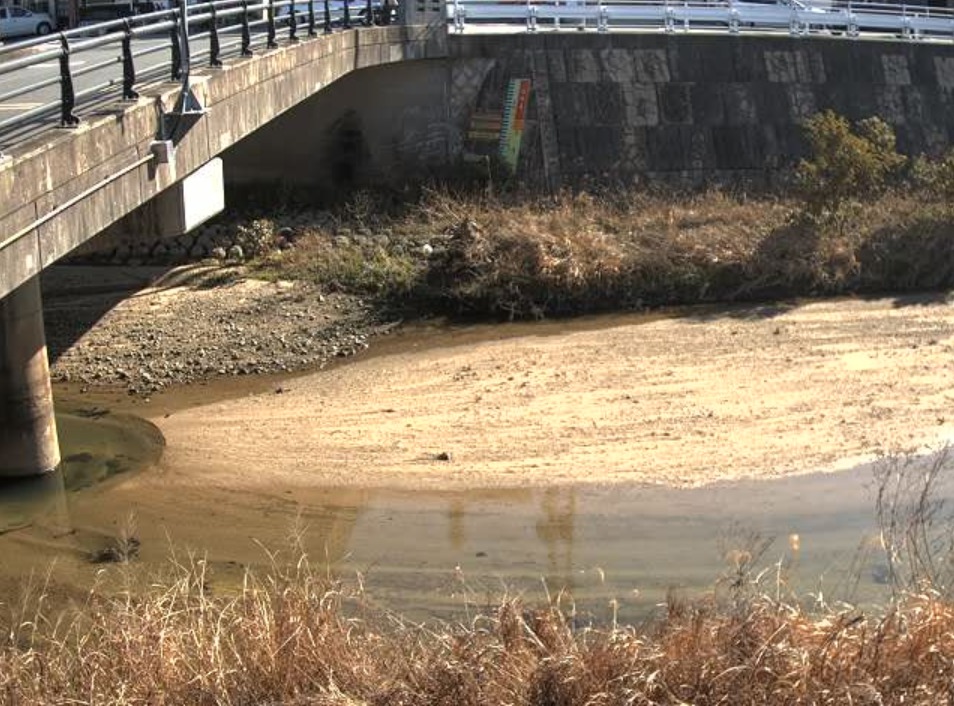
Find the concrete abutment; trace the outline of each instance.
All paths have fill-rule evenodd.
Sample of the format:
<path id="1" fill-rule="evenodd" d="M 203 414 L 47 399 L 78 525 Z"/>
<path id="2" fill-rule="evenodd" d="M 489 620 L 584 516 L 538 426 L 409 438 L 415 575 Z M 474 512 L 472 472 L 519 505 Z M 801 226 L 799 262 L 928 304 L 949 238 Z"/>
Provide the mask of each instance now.
<path id="1" fill-rule="evenodd" d="M 42 312 L 42 304 L 38 277 L 34 277 L 21 285 L 0 302 L 0 479 L 37 475 L 54 470 L 60 460 Z"/>

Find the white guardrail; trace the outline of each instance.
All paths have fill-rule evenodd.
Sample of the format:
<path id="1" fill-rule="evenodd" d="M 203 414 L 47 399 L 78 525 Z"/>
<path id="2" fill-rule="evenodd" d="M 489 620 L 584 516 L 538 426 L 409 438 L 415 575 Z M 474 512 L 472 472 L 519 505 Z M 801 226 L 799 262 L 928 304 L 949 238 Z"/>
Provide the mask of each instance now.
<path id="1" fill-rule="evenodd" d="M 733 34 L 748 30 L 765 31 L 784 31 L 797 36 L 811 33 L 857 37 L 863 34 L 886 35 L 913 40 L 928 38 L 954 40 L 954 9 L 948 8 L 881 3 L 837 2 L 826 0 L 689 0 L 682 2 L 655 2 L 639 0 L 514 0 L 509 2 L 497 0 L 447 0 L 447 21 L 457 33 L 488 31 L 490 25 L 521 26 L 531 33 L 542 27 L 567 30 L 592 28 L 602 32 L 621 30 L 662 30 L 667 32 L 697 30 L 726 31 Z"/>

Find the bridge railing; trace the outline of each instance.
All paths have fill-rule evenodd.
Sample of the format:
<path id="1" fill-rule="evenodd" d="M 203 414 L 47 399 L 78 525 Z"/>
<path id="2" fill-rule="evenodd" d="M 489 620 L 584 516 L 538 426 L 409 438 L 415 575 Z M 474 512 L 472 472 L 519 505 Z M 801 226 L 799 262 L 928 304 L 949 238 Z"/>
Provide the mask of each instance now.
<path id="1" fill-rule="evenodd" d="M 192 66 L 221 67 L 223 59 L 248 56 L 259 50 L 275 48 L 280 40 L 294 43 L 301 38 L 375 24 L 391 24 L 396 4 L 388 0 L 217 0 L 188 5 L 186 15 L 189 47 L 182 47 L 179 9 L 164 10 L 95 24 L 39 38 L 0 46 L 0 76 L 12 77 L 1 84 L 14 87 L 0 89 L 0 117 L 9 111 L 13 114 L 0 120 L 0 150 L 48 125 L 74 126 L 79 123 L 83 109 L 94 109 L 117 99 L 135 101 L 138 87 L 163 80 L 180 80 L 186 50 Z"/>
<path id="2" fill-rule="evenodd" d="M 671 32 L 696 30 L 726 32 L 733 34 L 750 31 L 765 32 L 784 32 L 792 35 L 821 34 L 854 38 L 864 35 L 886 35 L 910 40 L 935 39 L 954 41 L 954 9 L 893 3 L 875 3 L 830 0 L 610 0 L 447 0 L 447 19 L 453 30 L 459 33 L 468 32 L 503 31 L 508 27 L 534 32 L 540 29 L 567 30 L 591 28 L 601 32 L 634 30 Z"/>

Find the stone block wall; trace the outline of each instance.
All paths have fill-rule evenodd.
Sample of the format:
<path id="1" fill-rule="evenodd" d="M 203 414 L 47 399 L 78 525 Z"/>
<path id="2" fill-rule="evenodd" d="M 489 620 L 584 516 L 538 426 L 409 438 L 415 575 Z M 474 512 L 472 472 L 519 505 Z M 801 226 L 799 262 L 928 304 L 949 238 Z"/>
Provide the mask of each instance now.
<path id="1" fill-rule="evenodd" d="M 948 148 L 954 135 L 954 44 L 814 38 L 686 35 L 549 33 L 543 30 L 535 34 L 453 37 L 449 43 L 452 66 L 484 61 L 481 81 L 468 84 L 452 83 L 454 102 L 480 112 L 499 110 L 510 78 L 531 78 L 532 93 L 519 169 L 521 177 L 554 187 L 584 181 L 624 181 L 638 177 L 686 183 L 732 180 L 770 181 L 779 171 L 806 154 L 801 122 L 814 113 L 830 108 L 854 120 L 878 115 L 894 126 L 902 152 L 936 155 Z"/>

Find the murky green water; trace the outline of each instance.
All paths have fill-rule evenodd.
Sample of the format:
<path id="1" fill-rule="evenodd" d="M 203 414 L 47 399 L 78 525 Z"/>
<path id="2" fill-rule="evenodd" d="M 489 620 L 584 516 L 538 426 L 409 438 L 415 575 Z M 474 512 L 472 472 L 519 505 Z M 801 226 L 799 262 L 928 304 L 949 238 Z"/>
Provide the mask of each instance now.
<path id="1" fill-rule="evenodd" d="M 47 520 L 49 515 L 57 516 L 67 525 L 68 494 L 83 490 L 123 474 L 148 468 L 154 465 L 161 456 L 163 443 L 161 433 L 151 424 L 134 416 L 110 414 L 106 409 L 93 407 L 76 410 L 73 414 L 57 414 L 57 429 L 61 444 L 62 462 L 58 471 L 40 477 L 0 483 L 0 536 Z"/>
<path id="2" fill-rule="evenodd" d="M 135 513 L 133 532 L 143 541 L 137 568 L 147 573 L 163 567 L 175 547 L 191 547 L 207 558 L 211 587 L 227 590 L 237 584 L 245 567 L 263 568 L 268 559 L 260 543 L 281 550 L 293 525 L 303 529 L 308 555 L 346 581 L 363 583 L 371 600 L 414 617 L 460 616 L 514 592 L 535 601 L 564 592 L 581 609 L 606 620 L 616 606 L 624 619 L 649 615 L 672 588 L 694 597 L 730 583 L 740 565 L 753 558 L 756 570 L 765 570 L 764 586 L 791 596 L 823 595 L 826 600 L 879 601 L 886 596 L 884 555 L 877 542 L 871 468 L 771 481 L 723 484 L 687 491 L 655 487 L 577 487 L 459 492 L 400 492 L 317 488 L 314 493 L 261 496 L 190 492 L 173 487 L 164 497 L 161 489 L 166 483 L 154 466 L 163 445 L 155 428 L 139 419 L 87 410 L 85 416 L 66 415 L 59 418 L 64 454 L 63 471 L 43 478 L 4 486 L 0 501 L 0 545 L 7 582 L 29 570 L 43 570 L 54 558 L 67 569 L 62 581 L 88 585 L 104 567 L 89 560 L 123 533 L 123 512 Z M 950 482 L 944 482 L 942 497 L 951 497 Z"/>

